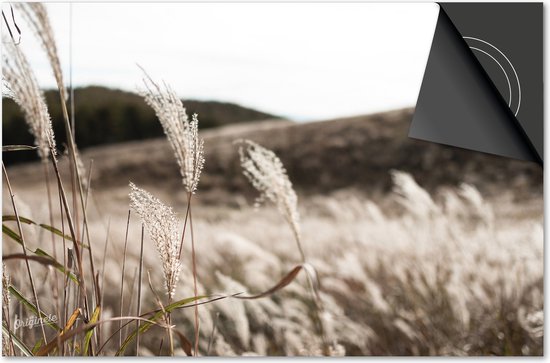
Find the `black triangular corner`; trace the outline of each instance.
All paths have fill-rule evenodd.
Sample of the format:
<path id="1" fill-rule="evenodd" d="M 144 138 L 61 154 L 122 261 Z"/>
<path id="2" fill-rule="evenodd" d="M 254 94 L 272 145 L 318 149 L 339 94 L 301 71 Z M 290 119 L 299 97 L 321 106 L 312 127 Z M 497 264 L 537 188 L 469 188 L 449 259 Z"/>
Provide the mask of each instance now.
<path id="1" fill-rule="evenodd" d="M 535 150 L 516 119 L 454 25 L 441 6 L 428 60 L 413 118 L 409 131 L 409 137 L 473 150 L 517 159 L 537 162 L 542 164 L 542 159 Z"/>

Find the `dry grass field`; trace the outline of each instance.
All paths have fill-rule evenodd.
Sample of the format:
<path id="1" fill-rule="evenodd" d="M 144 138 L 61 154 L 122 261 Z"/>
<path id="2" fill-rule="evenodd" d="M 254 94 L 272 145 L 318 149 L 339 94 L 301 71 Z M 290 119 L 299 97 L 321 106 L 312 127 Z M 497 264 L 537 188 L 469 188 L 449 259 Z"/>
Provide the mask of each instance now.
<path id="1" fill-rule="evenodd" d="M 4 356 L 295 355 L 542 355 L 544 324 L 543 198 L 542 169 L 537 165 L 407 138 L 412 109 L 302 124 L 277 119 L 235 124 L 203 131 L 196 115 L 188 115 L 180 98 L 165 84 L 159 86 L 144 72 L 140 98 L 157 116 L 166 137 L 78 150 L 65 98 L 66 89 L 52 29 L 45 7 L 39 3 L 14 3 L 14 7 L 34 33 L 49 62 L 58 90 L 66 145 L 57 145 L 45 96 L 30 65 L 15 39 L 3 39 L 2 68 L 7 95 L 18 105 L 37 147 L 3 144 L 3 153 L 38 151 L 40 162 L 3 167 L 2 210 L 3 217 L 2 348 Z"/>
<path id="2" fill-rule="evenodd" d="M 323 313 L 325 344 L 316 324 L 305 275 L 300 275 L 286 287 L 268 297 L 252 301 L 227 299 L 200 306 L 200 355 L 321 355 L 326 342 L 334 355 L 542 355 L 543 309 L 543 212 L 541 176 L 535 165 L 408 139 L 406 129 L 412 110 L 404 110 L 371 116 L 306 124 L 276 121 L 232 126 L 205 132 L 206 167 L 193 206 L 199 294 L 222 295 L 242 292 L 257 293 L 269 288 L 301 261 L 290 229 L 274 206 L 253 207 L 254 190 L 240 173 L 234 140 L 246 137 L 274 149 L 284 162 L 297 190 L 305 254 L 319 276 Z M 175 209 L 182 220 L 187 197 L 166 140 L 160 139 L 91 149 L 82 154 L 86 166 L 93 158 L 88 223 L 93 240 L 95 263 L 103 281 L 104 317 L 119 315 L 126 221 L 129 208 L 129 180 L 144 188 Z M 45 224 L 49 221 L 44 183 L 39 163 L 8 168 L 20 215 Z M 122 311 L 129 316 L 136 310 L 137 273 L 140 257 L 140 222 L 136 215 L 131 216 L 125 266 L 125 281 Z M 140 355 L 168 354 L 166 336 L 160 327 L 143 334 Z M 180 281 L 174 299 L 193 296 L 190 244 L 186 237 Z M 162 286 L 163 277 L 154 245 L 145 235 L 144 271 L 149 271 L 154 286 Z M 26 226 L 25 234 L 30 248 L 51 249 L 50 235 L 41 228 Z M 43 301 L 55 301 L 47 281 L 56 272 L 37 265 L 35 272 L 43 282 L 38 292 Z M 174 312 L 172 322 L 193 337 L 193 313 L 191 309 Z M 6 262 L 13 284 L 30 293 L 22 277 L 23 262 Z M 142 310 L 156 308 L 146 278 L 142 278 Z M 15 253 L 19 246 L 5 238 L 3 254 Z M 102 326 L 102 335 L 108 337 L 119 324 L 115 322 Z M 101 352 L 110 355 L 116 352 L 117 338 Z M 4 215 L 13 213 L 4 187 Z M 62 256 L 61 240 L 56 255 Z M 133 345 L 126 352 L 136 354 Z"/>

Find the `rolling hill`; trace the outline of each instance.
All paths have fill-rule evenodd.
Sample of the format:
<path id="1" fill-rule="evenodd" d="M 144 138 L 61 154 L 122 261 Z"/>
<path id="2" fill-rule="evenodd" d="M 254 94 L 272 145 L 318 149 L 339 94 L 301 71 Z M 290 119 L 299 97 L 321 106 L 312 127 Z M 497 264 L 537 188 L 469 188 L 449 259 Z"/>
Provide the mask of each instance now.
<path id="1" fill-rule="evenodd" d="M 352 188 L 373 195 L 387 193 L 392 186 L 389 170 L 396 169 L 411 173 L 421 185 L 431 191 L 443 186 L 453 186 L 466 182 L 474 185 L 486 196 L 498 196 L 508 191 L 515 198 L 541 197 L 542 193 L 542 169 L 536 164 L 408 138 L 407 133 L 414 109 L 404 109 L 384 113 L 308 123 L 296 123 L 282 120 L 235 124 L 202 131 L 205 142 L 206 162 L 199 188 L 201 200 L 217 199 L 245 194 L 249 196 L 256 195 L 242 174 L 234 141 L 243 138 L 251 139 L 275 151 L 280 157 L 288 170 L 289 175 L 301 195 L 311 195 Z M 165 191 L 181 190 L 181 183 L 178 168 L 167 141 L 163 138 L 107 145 L 90 148 L 83 153 L 84 163 L 94 160 L 92 184 L 95 189 L 120 188 L 126 189 L 129 179 L 138 184 Z M 31 182 L 38 171 L 36 163 L 9 168 L 12 178 L 20 183 Z"/>
<path id="2" fill-rule="evenodd" d="M 76 132 L 77 143 L 82 150 L 92 146 L 135 140 L 139 140 L 157 137 L 163 135 L 162 129 L 152 109 L 144 103 L 143 99 L 138 94 L 97 86 L 75 89 L 75 118 L 77 123 Z M 184 100 L 189 115 L 197 112 L 199 116 L 201 128 L 211 128 L 239 122 L 245 122 L 276 118 L 276 116 L 241 106 L 236 104 L 212 101 Z M 3 109 L 2 114 L 3 144 L 33 144 L 33 139 L 29 132 L 17 105 L 10 99 L 4 98 L 2 102 Z M 51 90 L 45 92 L 48 108 L 52 117 L 54 130 L 60 146 L 65 140 L 65 134 L 59 100 L 58 91 Z M 35 152 L 4 155 L 5 164 L 12 164 L 18 162 L 36 160 Z"/>

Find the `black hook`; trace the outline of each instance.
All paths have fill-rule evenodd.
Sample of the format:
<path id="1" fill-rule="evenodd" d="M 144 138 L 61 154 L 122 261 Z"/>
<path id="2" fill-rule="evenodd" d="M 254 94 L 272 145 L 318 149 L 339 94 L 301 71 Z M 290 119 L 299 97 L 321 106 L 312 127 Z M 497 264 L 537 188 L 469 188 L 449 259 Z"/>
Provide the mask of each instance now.
<path id="1" fill-rule="evenodd" d="M 7 27 L 9 33 L 12 40 L 15 45 L 19 45 L 20 44 L 21 36 L 21 31 L 17 24 L 15 20 L 14 11 L 12 6 L 10 3 L 10 8 L 12 20 L 13 25 L 17 31 L 18 35 L 18 40 L 16 41 L 13 34 L 12 30 L 5 15 L 4 10 L 2 10 L 2 16 L 5 23 Z"/>

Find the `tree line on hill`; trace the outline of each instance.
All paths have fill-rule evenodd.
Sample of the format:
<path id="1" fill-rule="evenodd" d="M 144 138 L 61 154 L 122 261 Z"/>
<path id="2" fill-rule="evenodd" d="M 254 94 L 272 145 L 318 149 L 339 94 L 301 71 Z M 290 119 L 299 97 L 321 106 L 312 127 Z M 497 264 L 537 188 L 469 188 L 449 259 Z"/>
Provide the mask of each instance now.
<path id="1" fill-rule="evenodd" d="M 138 94 L 97 86 L 74 89 L 74 115 L 76 126 L 75 136 L 77 144 L 81 150 L 91 146 L 158 137 L 163 135 L 163 130 L 153 111 Z M 195 113 L 199 115 L 200 125 L 202 129 L 217 127 L 233 123 L 256 121 L 278 118 L 272 115 L 235 104 L 212 101 L 185 100 L 184 104 L 189 115 Z M 2 98 L 2 117 L 3 145 L 34 145 L 34 140 L 19 108 L 12 99 Z M 66 141 L 65 132 L 58 92 L 54 90 L 45 91 L 46 99 L 58 145 L 62 149 Z M 3 159 L 6 164 L 11 164 L 37 160 L 36 151 L 4 152 Z"/>

